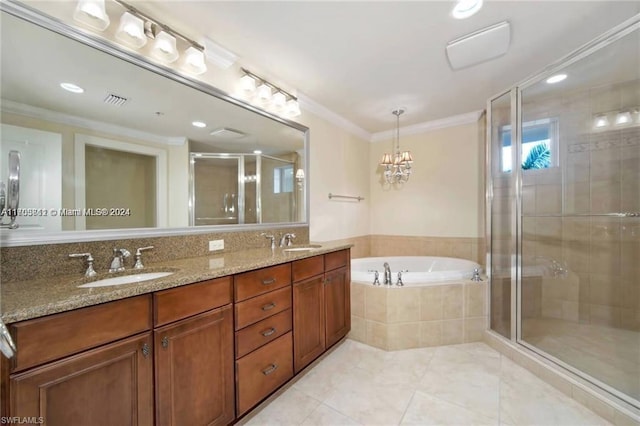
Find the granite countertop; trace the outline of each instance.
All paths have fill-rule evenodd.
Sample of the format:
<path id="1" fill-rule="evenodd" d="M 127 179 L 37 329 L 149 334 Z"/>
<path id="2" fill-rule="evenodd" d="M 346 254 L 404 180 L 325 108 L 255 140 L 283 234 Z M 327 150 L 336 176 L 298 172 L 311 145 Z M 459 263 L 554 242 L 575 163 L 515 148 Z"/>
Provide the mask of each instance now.
<path id="1" fill-rule="evenodd" d="M 253 249 L 192 258 L 188 258 L 146 265 L 142 270 L 129 269 L 122 273 L 111 274 L 101 271 L 96 278 L 87 279 L 77 275 L 66 275 L 33 280 L 4 283 L 0 286 L 1 318 L 6 324 L 89 306 L 134 296 L 252 270 L 314 256 L 352 247 L 352 244 L 322 244 L 320 248 L 307 251 L 286 252 L 278 248 L 273 251 L 267 248 Z M 95 280 L 130 274 L 162 271 L 173 271 L 173 275 L 142 282 L 108 287 L 78 288 L 78 285 Z"/>

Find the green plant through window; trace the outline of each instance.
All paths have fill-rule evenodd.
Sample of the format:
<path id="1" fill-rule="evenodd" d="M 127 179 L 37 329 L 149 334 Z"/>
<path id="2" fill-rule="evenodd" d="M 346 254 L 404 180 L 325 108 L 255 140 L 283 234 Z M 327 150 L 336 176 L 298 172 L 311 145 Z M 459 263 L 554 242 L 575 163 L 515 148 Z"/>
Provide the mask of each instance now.
<path id="1" fill-rule="evenodd" d="M 554 157 L 554 153 L 558 151 L 554 147 L 557 144 L 558 122 L 557 118 L 547 118 L 523 123 L 522 128 L 521 166 L 523 170 L 528 170 L 543 169 L 552 167 L 558 161 Z M 506 125 L 500 129 L 500 135 L 502 143 L 502 172 L 511 172 L 512 168 L 512 146 L 510 126 Z"/>
<path id="2" fill-rule="evenodd" d="M 534 146 L 529 152 L 525 160 L 522 164 L 522 170 L 550 168 L 551 166 L 551 152 L 548 145 L 543 142 Z"/>

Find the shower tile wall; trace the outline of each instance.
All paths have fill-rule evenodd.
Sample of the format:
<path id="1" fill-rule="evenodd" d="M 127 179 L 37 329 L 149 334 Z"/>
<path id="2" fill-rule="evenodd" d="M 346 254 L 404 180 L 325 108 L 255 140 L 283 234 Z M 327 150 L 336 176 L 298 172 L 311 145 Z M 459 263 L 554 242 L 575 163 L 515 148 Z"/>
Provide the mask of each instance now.
<path id="1" fill-rule="evenodd" d="M 640 106 L 640 82 L 636 80 L 627 83 L 566 94 L 559 100 L 553 101 L 546 99 L 523 103 L 524 121 L 547 117 L 558 117 L 560 132 L 560 168 L 531 171 L 523 173 L 523 287 L 523 318 L 553 318 L 640 331 L 640 219 L 597 217 L 566 217 L 567 214 L 590 214 L 640 211 L 640 127 L 615 130 L 593 131 L 593 114 Z M 553 261 L 564 262 L 570 271 L 566 277 L 553 276 Z M 532 274 L 527 277 L 527 266 L 540 268 L 543 276 Z M 539 214 L 564 213 L 565 217 L 535 217 Z"/>

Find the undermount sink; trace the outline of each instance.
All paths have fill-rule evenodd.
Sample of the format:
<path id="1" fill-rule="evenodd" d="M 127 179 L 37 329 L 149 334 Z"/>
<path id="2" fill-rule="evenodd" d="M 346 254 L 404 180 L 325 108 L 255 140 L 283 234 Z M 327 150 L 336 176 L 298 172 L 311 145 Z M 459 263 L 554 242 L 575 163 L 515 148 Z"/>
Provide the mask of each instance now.
<path id="1" fill-rule="evenodd" d="M 309 251 L 323 247 L 320 245 L 306 245 L 304 246 L 296 246 L 288 247 L 283 249 L 284 252 L 294 252 Z"/>
<path id="2" fill-rule="evenodd" d="M 156 279 L 171 275 L 175 272 L 149 272 L 145 273 L 141 273 L 110 278 L 103 279 L 76 286 L 79 288 L 88 288 L 112 286 L 135 283 Z"/>

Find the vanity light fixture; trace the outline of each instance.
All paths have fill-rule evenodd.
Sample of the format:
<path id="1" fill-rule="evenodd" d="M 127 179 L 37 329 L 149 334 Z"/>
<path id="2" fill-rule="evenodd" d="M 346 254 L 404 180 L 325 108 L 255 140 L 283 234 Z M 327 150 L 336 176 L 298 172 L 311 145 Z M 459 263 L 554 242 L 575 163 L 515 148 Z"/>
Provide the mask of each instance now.
<path id="1" fill-rule="evenodd" d="M 205 62 L 205 57 L 204 52 L 198 49 L 191 45 L 186 51 L 185 56 L 183 67 L 193 74 L 199 75 L 206 72 L 207 68 Z"/>
<path id="2" fill-rule="evenodd" d="M 304 169 L 300 168 L 298 169 L 297 170 L 295 176 L 296 182 L 299 188 L 302 188 L 305 177 Z"/>
<path id="3" fill-rule="evenodd" d="M 413 161 L 410 151 L 400 151 L 400 130 L 399 117 L 407 110 L 404 108 L 397 108 L 392 111 L 392 114 L 396 116 L 396 136 L 394 141 L 392 141 L 392 149 L 395 149 L 395 153 L 390 154 L 388 153 L 383 154 L 382 161 L 378 164 L 384 168 L 383 178 L 385 183 L 390 184 L 402 184 L 408 182 L 412 171 L 411 168 Z"/>
<path id="4" fill-rule="evenodd" d="M 115 35 L 116 40 L 132 48 L 139 49 L 145 46 L 149 39 L 155 40 L 150 52 L 153 57 L 166 64 L 170 64 L 176 61 L 180 55 L 178 49 L 177 38 L 187 43 L 184 58 L 181 64 L 180 68 L 189 73 L 197 75 L 204 73 L 207 69 L 205 61 L 205 47 L 139 10 L 131 5 L 121 0 L 114 0 L 118 5 L 122 6 L 125 10 L 120 19 L 120 23 Z M 105 0 L 79 0 L 73 16 L 75 20 L 100 31 L 104 31 L 109 25 L 109 17 L 105 9 Z M 232 64 L 234 59 L 230 51 L 224 58 L 227 64 Z"/>
<path id="5" fill-rule="evenodd" d="M 546 80 L 546 83 L 551 84 L 559 83 L 567 78 L 567 74 L 557 74 L 550 77 Z"/>
<path id="6" fill-rule="evenodd" d="M 193 121 L 192 124 L 194 127 L 201 128 L 205 128 L 207 124 L 201 121 Z"/>
<path id="7" fill-rule="evenodd" d="M 252 152 L 255 154 L 262 154 L 262 151 L 257 149 Z"/>
<path id="8" fill-rule="evenodd" d="M 277 93 L 273 94 L 272 100 L 272 104 L 274 108 L 278 111 L 282 111 L 285 107 L 287 102 L 286 97 L 282 92 L 275 92 Z"/>
<path id="9" fill-rule="evenodd" d="M 609 125 L 609 121 L 607 115 L 605 114 L 598 114 L 594 119 L 594 128 L 599 129 L 607 127 Z"/>
<path id="10" fill-rule="evenodd" d="M 260 102 L 265 103 L 269 103 L 271 99 L 272 95 L 271 89 L 268 85 L 263 82 L 257 89 L 257 97 Z"/>
<path id="11" fill-rule="evenodd" d="M 73 93 L 80 94 L 84 92 L 83 88 L 72 83 L 66 82 L 62 82 L 64 83 L 60 83 L 60 87 L 63 89 Z"/>
<path id="12" fill-rule="evenodd" d="M 476 13 L 482 8 L 483 4 L 483 0 L 458 0 L 451 13 L 454 18 L 459 19 L 465 19 L 470 17 Z"/>
<path id="13" fill-rule="evenodd" d="M 269 107 L 273 112 L 293 118 L 301 115 L 298 99 L 294 96 L 284 90 L 244 68 L 240 68 L 244 75 L 240 79 L 240 96 L 246 99 L 253 101 L 262 107 Z"/>
<path id="14" fill-rule="evenodd" d="M 631 115 L 629 111 L 621 111 L 616 114 L 616 118 L 615 123 L 617 126 L 630 124 L 631 122 Z"/>
<path id="15" fill-rule="evenodd" d="M 172 35 L 164 31 L 162 31 L 156 35 L 155 41 L 151 51 L 153 56 L 162 61 L 166 63 L 171 63 L 177 60 L 179 56 L 176 45 L 176 38 Z"/>
<path id="16" fill-rule="evenodd" d="M 147 37 L 145 34 L 144 25 L 144 21 L 140 18 L 126 11 L 121 17 L 119 27 L 115 35 L 116 38 L 125 44 L 137 49 L 142 48 L 147 42 Z"/>
<path id="17" fill-rule="evenodd" d="M 73 15 L 74 20 L 75 20 L 99 31 L 103 31 L 110 25 L 110 20 L 105 8 L 105 0 L 79 0 Z"/>

